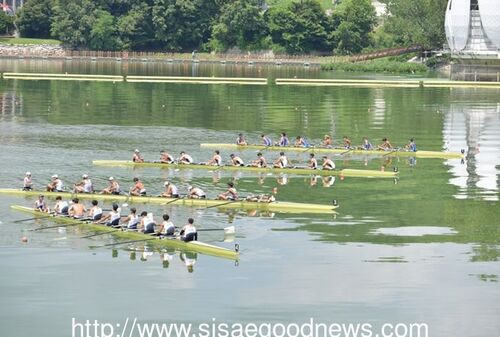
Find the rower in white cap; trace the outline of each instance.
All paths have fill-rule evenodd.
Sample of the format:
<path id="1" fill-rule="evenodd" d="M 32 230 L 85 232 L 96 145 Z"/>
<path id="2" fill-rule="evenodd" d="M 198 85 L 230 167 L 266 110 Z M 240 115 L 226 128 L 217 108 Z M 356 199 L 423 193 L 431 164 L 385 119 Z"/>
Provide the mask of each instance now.
<path id="1" fill-rule="evenodd" d="M 144 162 L 144 158 L 141 155 L 139 150 L 137 149 L 135 149 L 132 159 L 132 161 L 138 163 L 142 163 Z"/>
<path id="2" fill-rule="evenodd" d="M 74 185 L 74 192 L 79 193 L 92 193 L 94 192 L 92 183 L 88 175 L 87 174 L 83 174 L 82 176 L 82 180 Z"/>
<path id="3" fill-rule="evenodd" d="M 102 194 L 111 194 L 116 195 L 120 194 L 120 187 L 118 183 L 113 177 L 109 177 L 108 182 L 109 180 L 109 184 L 108 187 L 102 190 L 101 193 Z"/>
<path id="4" fill-rule="evenodd" d="M 23 191 L 31 191 L 33 187 L 32 177 L 31 176 L 31 172 L 27 171 L 29 172 L 26 172 L 23 182 Z"/>
<path id="5" fill-rule="evenodd" d="M 172 198 L 179 198 L 178 188 L 174 184 L 169 182 L 170 181 L 165 181 L 164 184 L 165 188 L 165 192 L 163 192 L 161 196 L 163 197 Z"/>
<path id="6" fill-rule="evenodd" d="M 57 174 L 55 174 L 51 176 L 52 180 L 47 186 L 46 190 L 49 192 L 62 192 L 63 190 L 63 183 L 61 179 L 60 180 Z"/>

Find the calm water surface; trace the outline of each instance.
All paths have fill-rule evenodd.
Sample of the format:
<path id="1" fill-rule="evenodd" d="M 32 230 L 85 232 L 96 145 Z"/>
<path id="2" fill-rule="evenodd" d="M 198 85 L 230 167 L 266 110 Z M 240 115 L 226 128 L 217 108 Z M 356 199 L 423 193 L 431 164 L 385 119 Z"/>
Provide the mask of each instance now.
<path id="1" fill-rule="evenodd" d="M 165 264 L 161 255 L 142 245 L 91 250 L 89 246 L 114 242 L 112 237 L 79 238 L 87 232 L 71 228 L 24 232 L 50 221 L 12 223 L 28 216 L 9 210 L 12 204 L 32 205 L 35 199 L 0 195 L 0 286 L 0 336 L 70 336 L 72 317 L 121 323 L 128 315 L 144 322 L 199 322 L 212 320 L 236 322 L 304 322 L 311 317 L 324 322 L 368 322 L 378 326 L 386 322 L 428 322 L 432 336 L 500 336 L 500 208 L 498 203 L 500 179 L 500 89 L 428 89 L 320 88 L 218 85 L 99 83 L 2 80 L 0 84 L 0 159 L 3 163 L 0 187 L 20 186 L 25 171 L 32 171 L 36 187 L 45 185 L 52 174 L 58 173 L 69 186 L 84 173 L 90 174 L 97 188 L 103 188 L 107 177 L 115 176 L 126 189 L 135 175 L 141 177 L 151 193 L 160 193 L 164 179 L 174 180 L 183 193 L 189 184 L 200 186 L 213 196 L 223 190 L 227 181 L 234 180 L 241 194 L 270 192 L 276 187 L 278 200 L 325 203 L 337 198 L 341 206 L 337 216 L 223 212 L 215 209 L 199 210 L 177 206 L 137 206 L 159 215 L 167 211 L 179 225 L 192 216 L 204 229 L 234 224 L 242 253 L 240 263 L 197 254 L 193 273 L 189 272 L 179 252 L 169 251 L 172 260 Z M 452 160 L 351 156 L 332 156 L 337 167 L 374 169 L 399 167 L 399 181 L 356 178 L 326 180 L 295 176 L 272 176 L 255 174 L 96 167 L 91 164 L 92 159 L 129 159 L 134 148 L 139 148 L 148 160 L 156 160 L 164 147 L 173 153 L 188 151 L 197 161 L 208 160 L 211 151 L 200 149 L 199 142 L 233 142 L 238 132 L 244 132 L 249 140 L 257 141 L 262 132 L 274 137 L 284 129 L 291 137 L 302 133 L 316 143 L 325 134 L 332 134 L 336 143 L 347 134 L 357 143 L 366 135 L 375 143 L 387 135 L 393 144 L 402 145 L 414 136 L 420 149 L 466 151 L 466 161 Z M 322 73 L 312 68 L 280 68 L 239 66 L 137 65 L 32 61 L 0 61 L 1 71 L 72 72 L 165 75 L 297 77 L 331 77 L 333 73 Z M 231 248 L 219 232 L 205 232 L 201 240 Z M 306 153 L 288 154 L 297 163 L 306 162 Z M 246 161 L 255 158 L 256 151 L 246 151 L 240 154 Z M 28 235 L 29 244 L 20 244 L 21 236 Z M 266 153 L 268 161 L 277 153 Z"/>

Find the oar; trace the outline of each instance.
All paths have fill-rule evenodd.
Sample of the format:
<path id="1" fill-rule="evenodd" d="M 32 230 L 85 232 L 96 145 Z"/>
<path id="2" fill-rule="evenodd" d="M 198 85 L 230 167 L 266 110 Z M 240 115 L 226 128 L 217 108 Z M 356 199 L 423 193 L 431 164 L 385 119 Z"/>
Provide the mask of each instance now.
<path id="1" fill-rule="evenodd" d="M 341 153 L 340 155 L 343 155 L 348 153 L 353 150 L 354 150 L 354 148 L 350 148 L 346 151 Z"/>
<path id="2" fill-rule="evenodd" d="M 400 150 L 400 148 L 393 148 L 392 150 L 382 156 L 387 156 L 391 154 Z"/>
<path id="3" fill-rule="evenodd" d="M 235 203 L 243 201 L 239 199 L 235 200 L 234 200 L 227 202 L 223 203 L 209 206 L 204 208 L 199 208 L 196 210 L 203 210 L 211 208 L 219 207 L 230 204 Z"/>
<path id="4" fill-rule="evenodd" d="M 235 227 L 233 226 L 228 226 L 230 227 L 220 228 L 213 228 L 201 229 L 197 229 L 198 232 L 209 231 L 222 231 L 222 229 L 225 233 L 226 234 L 234 234 L 235 232 Z"/>
<path id="5" fill-rule="evenodd" d="M 90 235 L 79 237 L 83 239 L 85 238 L 89 238 L 93 237 L 107 234 L 112 233 L 117 231 L 119 230 L 115 229 L 114 230 L 102 232 L 100 233 Z"/>
<path id="6" fill-rule="evenodd" d="M 64 227 L 67 227 L 80 225 L 80 223 L 70 223 L 72 224 L 59 225 L 55 226 L 41 227 L 36 228 L 27 230 L 28 231 L 38 231 L 48 229 Z"/>
<path id="7" fill-rule="evenodd" d="M 99 246 L 90 246 L 90 248 L 100 248 L 105 247 L 118 245 L 125 244 L 140 242 L 150 241 L 152 240 L 156 240 L 159 238 L 155 237 L 149 237 L 145 239 L 126 241 L 120 242 L 108 244 L 103 245 Z"/>
<path id="8" fill-rule="evenodd" d="M 180 200 L 182 200 L 185 198 L 176 198 L 173 200 L 165 203 L 162 205 L 168 205 L 176 202 Z"/>
<path id="9" fill-rule="evenodd" d="M 48 215 L 45 215 L 37 217 L 34 217 L 23 219 L 13 221 L 13 223 L 17 223 L 33 220 L 42 219 L 56 216 L 52 214 Z"/>

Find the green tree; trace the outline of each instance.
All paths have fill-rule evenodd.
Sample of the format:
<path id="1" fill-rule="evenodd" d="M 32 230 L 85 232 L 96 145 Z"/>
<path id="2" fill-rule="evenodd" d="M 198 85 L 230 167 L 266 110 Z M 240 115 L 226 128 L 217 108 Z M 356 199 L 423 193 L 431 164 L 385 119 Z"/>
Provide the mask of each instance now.
<path id="1" fill-rule="evenodd" d="M 90 34 L 89 47 L 93 50 L 116 50 L 121 48 L 121 42 L 116 34 L 115 19 L 110 13 L 101 9 L 95 10 L 95 21 L 91 29 Z"/>
<path id="2" fill-rule="evenodd" d="M 16 13 L 17 16 L 15 21 L 18 29 L 22 37 L 37 38 L 50 38 L 51 36 L 50 30 L 51 26 L 51 19 L 53 2 L 49 0 L 31 0 L 26 2 L 22 8 Z"/>
<path id="3" fill-rule="evenodd" d="M 440 48 L 445 41 L 444 22 L 447 0 L 381 0 L 387 4 L 387 9 L 390 14 L 384 24 L 386 31 L 394 35 L 397 43 L 400 45 L 419 45 L 427 49 Z"/>
<path id="4" fill-rule="evenodd" d="M 0 32 L 6 33 L 8 34 L 14 27 L 14 20 L 12 16 L 8 16 L 5 12 L 0 10 Z"/>
<path id="5" fill-rule="evenodd" d="M 51 27 L 51 34 L 65 44 L 72 47 L 88 47 L 90 43 L 92 27 L 96 22 L 96 13 L 98 9 L 96 6 L 96 2 L 91 0 L 55 0 L 54 10 L 54 14 Z"/>
<path id="6" fill-rule="evenodd" d="M 155 32 L 155 37 L 159 43 L 161 43 L 165 50 L 182 51 L 197 49 L 207 42 L 210 36 L 211 23 L 218 11 L 218 6 L 214 0 L 154 0 L 152 11 L 152 19 Z"/>
<path id="7" fill-rule="evenodd" d="M 343 54 L 354 53 L 358 53 L 364 48 L 370 45 L 370 34 L 376 22 L 376 12 L 370 0 L 343 0 L 336 8 L 332 16 L 332 24 L 334 28 L 332 35 L 332 41 L 336 52 Z"/>
<path id="8" fill-rule="evenodd" d="M 292 54 L 305 53 L 309 53 L 315 51 L 326 51 L 330 49 L 329 38 L 329 28 L 328 19 L 319 2 L 315 0 L 305 0 L 300 2 L 292 2 L 285 6 L 279 6 L 271 7 L 266 13 L 266 20 L 273 43 L 284 47 L 287 52 Z"/>
<path id="9" fill-rule="evenodd" d="M 142 2 L 132 6 L 127 12 L 119 17 L 116 22 L 116 29 L 121 41 L 121 45 L 123 49 L 127 49 L 142 50 L 149 49 L 149 50 L 158 48 L 155 38 L 152 20 L 151 6 L 144 2 Z"/>
<path id="10" fill-rule="evenodd" d="M 220 49 L 225 50 L 235 46 L 241 49 L 257 49 L 261 47 L 261 43 L 267 32 L 267 27 L 263 17 L 261 7 L 262 3 L 258 0 L 237 0 L 227 2 L 220 10 L 221 13 L 215 24 L 212 27 L 212 38 L 210 42 L 211 47 L 216 50 Z"/>

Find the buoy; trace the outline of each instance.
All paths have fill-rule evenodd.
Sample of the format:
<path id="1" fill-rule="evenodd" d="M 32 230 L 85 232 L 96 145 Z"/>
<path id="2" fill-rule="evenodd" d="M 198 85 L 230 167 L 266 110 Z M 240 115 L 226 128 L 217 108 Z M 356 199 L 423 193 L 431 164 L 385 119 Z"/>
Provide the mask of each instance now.
<path id="1" fill-rule="evenodd" d="M 340 175 L 340 179 L 342 182 L 345 178 L 343 175 Z"/>
<path id="2" fill-rule="evenodd" d="M 24 235 L 21 239 L 22 244 L 23 243 L 27 243 L 28 242 L 28 238 L 25 236 Z"/>
<path id="3" fill-rule="evenodd" d="M 278 188 L 276 187 L 275 186 L 272 190 L 272 193 L 275 194 L 278 192 Z"/>

